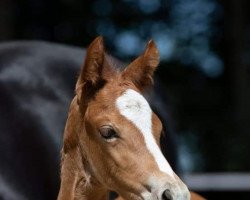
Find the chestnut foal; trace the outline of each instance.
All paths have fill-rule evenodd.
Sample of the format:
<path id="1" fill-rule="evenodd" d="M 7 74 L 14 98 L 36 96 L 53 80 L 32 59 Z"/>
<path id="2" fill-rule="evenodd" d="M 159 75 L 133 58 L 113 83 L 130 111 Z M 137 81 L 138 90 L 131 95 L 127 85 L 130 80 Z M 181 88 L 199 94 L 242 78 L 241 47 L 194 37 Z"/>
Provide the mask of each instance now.
<path id="1" fill-rule="evenodd" d="M 149 86 L 152 85 L 152 76 L 159 63 L 159 54 L 156 46 L 153 41 L 149 42 L 143 54 L 135 60 L 121 72 L 114 68 L 111 61 L 104 51 L 103 41 L 101 37 L 97 37 L 88 48 L 85 62 L 76 85 L 76 95 L 72 101 L 70 108 L 64 135 L 64 143 L 62 151 L 61 178 L 61 185 L 58 200 L 104 200 L 108 199 L 108 195 L 111 190 L 116 192 L 120 195 L 119 199 L 134 200 L 190 200 L 190 194 L 186 186 L 173 171 L 161 152 L 159 146 L 159 141 L 162 128 L 161 121 L 151 109 L 148 103 L 141 93 Z"/>

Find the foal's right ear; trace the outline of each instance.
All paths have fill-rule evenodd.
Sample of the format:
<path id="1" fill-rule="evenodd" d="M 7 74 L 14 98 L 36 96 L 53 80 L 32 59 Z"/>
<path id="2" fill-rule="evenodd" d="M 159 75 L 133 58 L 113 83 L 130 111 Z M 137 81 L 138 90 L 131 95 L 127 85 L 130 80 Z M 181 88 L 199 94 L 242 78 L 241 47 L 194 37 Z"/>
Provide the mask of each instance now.
<path id="1" fill-rule="evenodd" d="M 155 43 L 151 40 L 150 40 L 147 45 L 145 50 L 143 54 L 136 59 L 130 64 L 125 69 L 122 73 L 123 78 L 131 80 L 135 85 L 136 87 L 142 91 L 153 84 L 153 75 L 159 63 L 159 52 L 157 47 Z"/>
<path id="2" fill-rule="evenodd" d="M 104 60 L 104 52 L 103 37 L 99 36 L 91 43 L 87 50 L 85 61 L 80 73 L 76 86 L 76 92 L 78 100 L 78 101 L 83 99 L 86 100 L 93 94 L 94 90 L 96 90 L 100 85 L 103 80 L 102 75 L 103 66 Z"/>

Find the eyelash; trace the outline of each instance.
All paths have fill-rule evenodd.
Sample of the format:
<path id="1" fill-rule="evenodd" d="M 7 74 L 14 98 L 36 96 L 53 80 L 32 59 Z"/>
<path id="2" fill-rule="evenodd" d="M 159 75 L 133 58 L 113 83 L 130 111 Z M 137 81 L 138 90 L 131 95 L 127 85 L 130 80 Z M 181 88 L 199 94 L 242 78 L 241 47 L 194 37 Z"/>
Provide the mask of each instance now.
<path id="1" fill-rule="evenodd" d="M 106 140 L 111 140 L 117 138 L 118 138 L 118 134 L 116 132 L 112 127 L 108 126 L 103 126 L 99 131 L 100 134 L 102 138 L 104 138 Z"/>

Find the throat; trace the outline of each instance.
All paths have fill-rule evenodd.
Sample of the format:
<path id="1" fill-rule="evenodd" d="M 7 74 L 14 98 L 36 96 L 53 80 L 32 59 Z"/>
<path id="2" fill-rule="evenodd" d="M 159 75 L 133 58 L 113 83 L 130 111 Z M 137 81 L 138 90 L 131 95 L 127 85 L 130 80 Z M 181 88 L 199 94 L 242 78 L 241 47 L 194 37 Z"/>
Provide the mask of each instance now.
<path id="1" fill-rule="evenodd" d="M 62 153 L 62 157 L 61 180 L 61 185 L 59 193 L 57 200 L 108 200 L 108 195 L 109 193 L 107 189 L 99 183 L 99 182 L 91 173 L 90 168 L 87 161 L 81 155 L 79 148 L 73 148 L 70 152 L 66 153 Z"/>
<path id="2" fill-rule="evenodd" d="M 102 187 L 101 185 L 97 184 L 97 185 L 92 183 L 95 182 L 91 177 L 90 180 L 86 180 L 84 177 L 80 178 L 76 184 L 75 188 L 74 199 L 75 200 L 94 200 L 92 199 L 99 200 L 108 200 L 108 196 L 109 194 L 108 190 Z"/>

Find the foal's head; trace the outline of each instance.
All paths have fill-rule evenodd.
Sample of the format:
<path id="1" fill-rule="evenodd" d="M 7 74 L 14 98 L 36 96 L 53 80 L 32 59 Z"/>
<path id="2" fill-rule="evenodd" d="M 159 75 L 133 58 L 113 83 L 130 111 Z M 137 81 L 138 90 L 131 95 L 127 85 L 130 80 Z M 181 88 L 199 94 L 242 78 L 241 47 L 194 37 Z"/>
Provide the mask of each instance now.
<path id="1" fill-rule="evenodd" d="M 149 42 L 143 54 L 126 67 L 123 71 L 119 72 L 113 65 L 104 51 L 102 38 L 98 37 L 92 43 L 88 49 L 84 66 L 79 77 L 76 88 L 78 111 L 82 121 L 78 129 L 78 137 L 84 159 L 87 160 L 92 176 L 104 187 L 117 192 L 125 199 L 166 200 L 164 199 L 185 200 L 190 198 L 188 189 L 172 170 L 169 164 L 162 154 L 159 145 L 159 141 L 162 130 L 162 124 L 158 117 L 151 109 L 147 101 L 142 95 L 143 91 L 152 84 L 152 76 L 159 62 L 159 56 L 157 48 L 152 40 Z"/>

